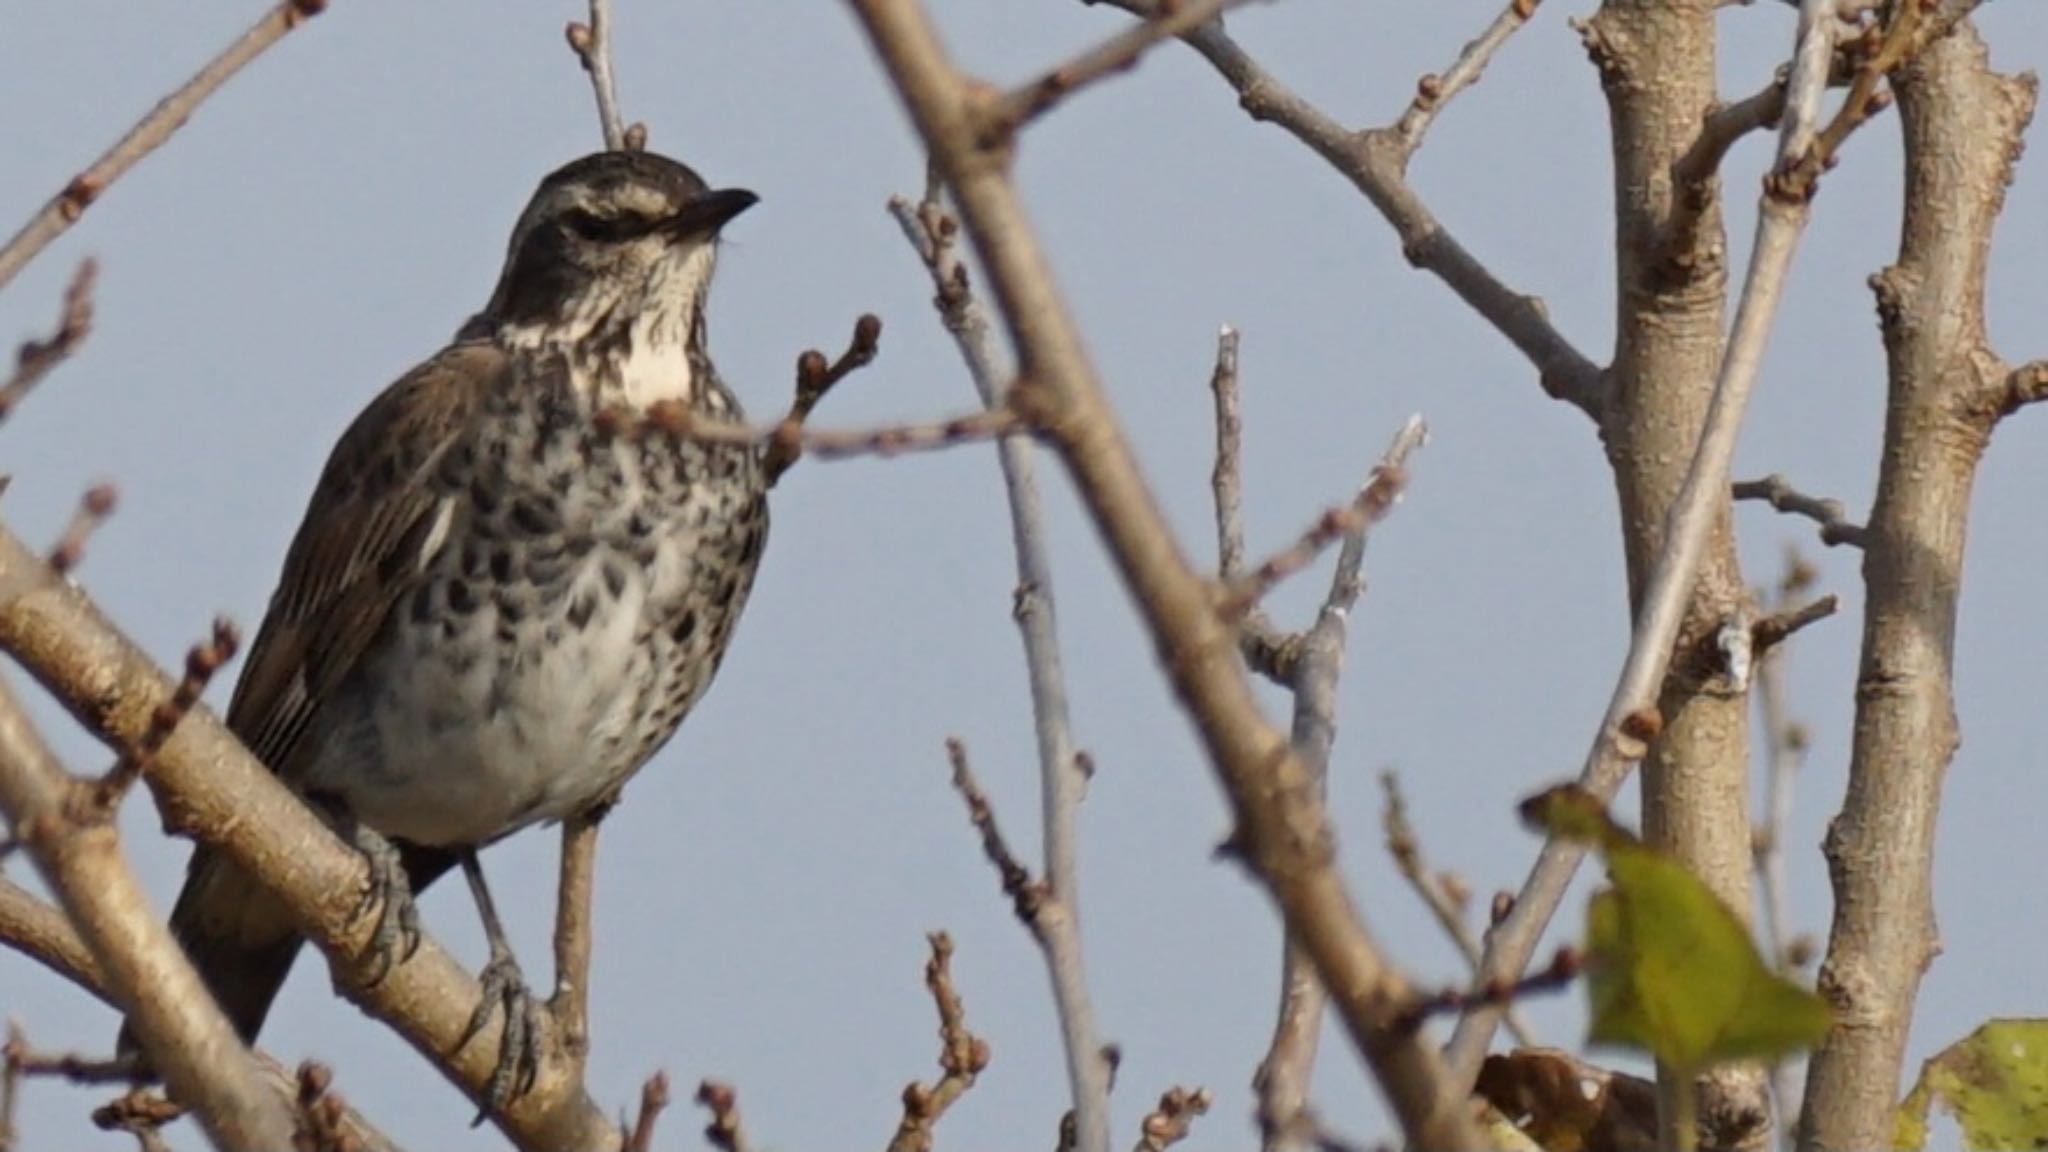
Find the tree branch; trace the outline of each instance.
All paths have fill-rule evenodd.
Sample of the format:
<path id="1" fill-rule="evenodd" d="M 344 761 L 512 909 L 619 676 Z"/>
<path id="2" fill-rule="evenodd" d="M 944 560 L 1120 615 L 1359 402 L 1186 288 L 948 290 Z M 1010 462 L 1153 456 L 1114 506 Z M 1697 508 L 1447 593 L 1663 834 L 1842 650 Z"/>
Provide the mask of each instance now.
<path id="1" fill-rule="evenodd" d="M 612 0 L 589 0 L 589 20 L 587 24 L 573 22 L 567 26 L 565 35 L 569 45 L 591 80 L 605 148 L 610 151 L 635 150 L 645 145 L 645 128 L 640 125 L 633 125 L 639 136 L 638 144 L 629 144 L 629 132 L 620 110 L 613 71 L 610 34 L 612 14 Z"/>
<path id="2" fill-rule="evenodd" d="M 1060 1027 L 1080 1147 L 1107 1150 L 1109 1086 L 1085 971 L 1078 900 L 1078 817 L 1086 786 L 1072 731 L 1059 637 L 1048 534 L 1036 484 L 1036 449 L 1025 438 L 1012 436 L 998 439 L 997 449 L 1009 506 L 1017 573 L 1014 614 L 1024 650 L 1039 766 L 1045 876 L 1040 906 L 1027 923 L 1045 959 Z M 935 186 L 918 205 L 896 197 L 889 208 L 930 273 L 940 320 L 953 335 L 978 395 L 990 412 L 1002 409 L 1009 383 L 986 311 L 975 297 L 954 243 L 958 225 L 940 203 Z"/>
<path id="3" fill-rule="evenodd" d="M 1410 263 L 1435 275 L 1505 337 L 1538 369 L 1545 392 L 1571 403 L 1597 421 L 1604 401 L 1601 372 L 1553 326 L 1540 299 L 1510 290 L 1462 246 L 1431 213 L 1406 180 L 1407 150 L 1399 133 L 1390 128 L 1353 132 L 1280 82 L 1219 27 L 1212 24 L 1186 33 L 1180 38 L 1208 61 L 1239 96 L 1241 105 L 1254 120 L 1273 123 L 1309 147 L 1362 192 L 1394 230 Z M 1095 0 L 1147 18 L 1157 10 L 1158 0 Z"/>
<path id="4" fill-rule="evenodd" d="M 179 89 L 163 99 L 118 142 L 42 207 L 0 250 L 0 288 L 4 288 L 50 242 L 70 227 L 113 182 L 168 139 L 208 97 L 243 67 L 293 29 L 324 10 L 327 0 L 283 0 Z"/>
<path id="5" fill-rule="evenodd" d="M 1022 385 L 1012 388 L 1012 403 L 1027 406 L 1046 439 L 1060 455 L 1148 626 L 1174 685 L 1196 724 L 1238 819 L 1234 845 L 1275 898 L 1291 934 L 1308 951 L 1339 1005 L 1352 1039 L 1369 1062 L 1409 1137 L 1428 1147 L 1476 1147 L 1479 1140 L 1460 1093 L 1452 1090 L 1435 1049 L 1417 1035 L 1389 1028 L 1415 991 L 1379 955 L 1337 871 L 1326 811 L 1314 797 L 1309 770 L 1259 713 L 1236 653 L 1234 630 L 1216 616 L 1209 584 L 1188 565 L 1139 472 L 1040 252 L 999 155 L 982 145 L 991 100 L 951 64 L 915 0 L 853 0 L 853 7 L 959 206 L 963 225 L 991 278 L 998 305 L 1019 357 Z"/>
<path id="6" fill-rule="evenodd" d="M 1773 473 L 1759 480 L 1734 482 L 1731 495 L 1735 501 L 1762 500 L 1779 512 L 1804 516 L 1819 525 L 1821 543 L 1830 547 L 1842 544 L 1861 548 L 1864 529 L 1847 519 L 1845 506 L 1838 499 L 1813 497 L 1797 491 L 1781 474 Z"/>
<path id="7" fill-rule="evenodd" d="M 502 1025 L 495 1021 L 469 1045 L 457 1047 L 480 990 L 473 977 L 429 937 L 410 958 L 373 983 L 382 968 L 371 942 L 374 926 L 356 915 L 367 876 L 363 860 L 243 748 L 208 709 L 194 709 L 160 750 L 146 779 L 169 827 L 197 836 L 263 882 L 291 911 L 295 923 L 325 955 L 342 994 L 397 1031 L 473 1100 L 481 1101 L 493 1069 Z M 148 732 L 152 715 L 172 698 L 177 685 L 98 611 L 78 588 L 51 578 L 45 565 L 11 533 L 0 527 L 0 644 L 89 731 L 115 749 L 132 744 Z M 544 1055 L 534 1088 L 492 1119 L 523 1149 L 616 1146 L 619 1130 L 588 1096 L 559 1051 L 558 1037 L 545 1027 L 539 1042 Z"/>
<path id="8" fill-rule="evenodd" d="M 18 349 L 15 369 L 0 389 L 0 421 L 4 421 L 44 376 L 70 355 L 89 333 L 92 323 L 97 262 L 87 258 L 79 264 L 65 292 L 63 307 L 58 325 L 48 338 L 24 341 Z"/>

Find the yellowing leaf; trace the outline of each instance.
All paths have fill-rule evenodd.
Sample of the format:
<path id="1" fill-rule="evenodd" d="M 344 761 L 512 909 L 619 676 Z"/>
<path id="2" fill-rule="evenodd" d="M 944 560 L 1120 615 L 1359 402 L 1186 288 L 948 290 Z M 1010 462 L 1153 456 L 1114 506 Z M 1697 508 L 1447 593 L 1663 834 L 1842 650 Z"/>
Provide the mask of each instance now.
<path id="1" fill-rule="evenodd" d="M 1899 1107 L 1895 1120 L 1894 1148 L 1903 1151 L 1923 1148 L 1927 1138 L 1927 1118 L 1930 1104 L 1938 1101 L 1961 1125 L 1965 1149 L 2038 1148 L 2048 1144 L 2048 1019 L 2004 1019 L 1990 1021 L 1926 1062 L 1913 1089 Z"/>
<path id="2" fill-rule="evenodd" d="M 1742 921 L 1682 863 L 1650 847 L 1613 821 L 1591 795 L 1569 787 L 1554 789 L 1523 805 L 1523 815 L 1559 835 L 1593 842 L 1605 853 L 1612 887 L 1595 895 L 1587 916 L 1588 985 L 1591 1013 L 1588 1042 L 1642 1048 L 1679 1071 L 1696 1072 L 1718 1062 L 1777 1056 L 1819 1042 L 1832 1022 L 1824 1000 L 1776 973 L 1764 962 Z"/>

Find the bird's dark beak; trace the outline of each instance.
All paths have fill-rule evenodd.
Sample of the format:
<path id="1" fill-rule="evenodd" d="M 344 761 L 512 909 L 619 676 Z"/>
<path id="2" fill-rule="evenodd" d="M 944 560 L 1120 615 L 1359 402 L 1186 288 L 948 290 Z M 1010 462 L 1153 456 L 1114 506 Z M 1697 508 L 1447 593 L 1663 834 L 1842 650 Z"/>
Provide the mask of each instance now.
<path id="1" fill-rule="evenodd" d="M 743 189 L 720 189 L 705 192 L 691 200 L 665 222 L 665 229 L 677 239 L 712 235 L 734 218 L 758 202 L 758 195 Z"/>

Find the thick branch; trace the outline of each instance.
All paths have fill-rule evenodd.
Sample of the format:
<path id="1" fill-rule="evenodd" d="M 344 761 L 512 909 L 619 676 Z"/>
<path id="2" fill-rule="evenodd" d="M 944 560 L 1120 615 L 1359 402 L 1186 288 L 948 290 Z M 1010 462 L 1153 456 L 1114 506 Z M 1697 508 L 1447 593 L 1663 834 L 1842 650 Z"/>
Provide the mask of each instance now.
<path id="1" fill-rule="evenodd" d="M 1160 658 L 1198 728 L 1238 820 L 1234 845 L 1275 898 L 1292 936 L 1309 952 L 1409 1137 L 1424 1147 L 1476 1147 L 1480 1142 L 1460 1094 L 1452 1091 L 1436 1051 L 1423 1037 L 1391 1027 L 1415 991 L 1381 958 L 1336 870 L 1327 814 L 1315 797 L 1309 771 L 1257 708 L 1236 651 L 1233 630 L 1217 617 L 1210 585 L 1190 567 L 1141 476 L 1046 265 L 999 154 L 981 146 L 990 99 L 952 66 L 915 0 L 852 0 L 854 8 L 961 210 L 963 224 L 991 278 L 997 302 L 1019 356 L 1023 385 L 1013 389 L 1012 403 L 1029 406 L 1042 433 L 1059 453 L 1152 633 Z"/>
<path id="2" fill-rule="evenodd" d="M 1874 277 L 1888 360 L 1889 400 L 1878 487 L 1864 536 L 1865 622 L 1847 793 L 1825 845 L 1835 897 L 1833 925 L 1818 984 L 1836 1010 L 1836 1026 L 1810 1063 L 1800 1134 L 1801 1148 L 1849 1149 L 1876 1146 L 1889 1139 L 1894 1095 L 1921 976 L 1936 950 L 1931 878 L 1940 787 L 1959 740 L 1953 701 L 1953 650 L 1971 485 L 1999 409 L 1969 402 L 2005 377 L 2003 367 L 1983 344 L 1985 272 L 1995 223 L 2037 95 L 2032 77 L 2010 78 L 1991 72 L 1982 40 L 1967 20 L 1893 74 L 1905 143 L 1905 212 L 1899 261 Z"/>
<path id="3" fill-rule="evenodd" d="M 291 1116 L 261 1084 L 254 1060 L 147 899 L 121 851 L 114 824 L 94 817 L 87 784 L 70 778 L 37 733 L 10 688 L 0 684 L 0 799 L 18 841 L 24 845 L 87 945 L 114 1000 L 129 1014 L 145 1047 L 175 1095 L 193 1108 L 210 1139 L 222 1149 L 264 1152 L 290 1140 Z"/>
<path id="4" fill-rule="evenodd" d="M 456 1047 L 480 992 L 475 980 L 437 943 L 423 938 L 417 953 L 372 986 L 369 980 L 382 970 L 371 942 L 373 925 L 355 915 L 367 881 L 365 862 L 242 747 L 209 711 L 194 709 L 159 751 L 146 780 L 170 826 L 203 839 L 263 882 L 292 912 L 295 922 L 324 953 L 343 995 L 392 1027 L 474 1100 L 481 1100 L 495 1063 L 502 1025 L 496 1020 L 468 1046 Z M 156 711 L 171 699 L 177 685 L 98 611 L 76 587 L 51 579 L 41 561 L 11 533 L 0 528 L 0 646 L 45 687 L 94 735 L 117 749 L 143 738 Z M 619 1131 L 583 1090 L 546 1030 L 539 1040 L 545 1057 L 533 1089 L 493 1119 L 521 1148 L 614 1147 Z"/>

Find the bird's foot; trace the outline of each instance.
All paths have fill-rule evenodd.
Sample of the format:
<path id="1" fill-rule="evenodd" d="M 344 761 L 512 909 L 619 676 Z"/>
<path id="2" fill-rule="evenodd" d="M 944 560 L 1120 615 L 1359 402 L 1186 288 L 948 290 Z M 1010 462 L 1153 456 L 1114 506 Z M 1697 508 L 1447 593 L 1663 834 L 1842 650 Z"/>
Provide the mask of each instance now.
<path id="1" fill-rule="evenodd" d="M 522 973 L 509 948 L 493 947 L 492 955 L 479 974 L 481 996 L 456 1046 L 459 1050 L 482 1032 L 500 1006 L 505 1014 L 505 1024 L 500 1041 L 499 1054 L 485 1089 L 483 1105 L 472 1126 L 481 1125 L 488 1117 L 533 1088 L 541 1057 L 542 1019 L 549 1009 L 527 989 Z"/>
<path id="2" fill-rule="evenodd" d="M 397 848 L 388 840 L 362 823 L 353 823 L 346 834 L 369 865 L 369 883 L 353 914 L 359 919 L 375 913 L 376 925 L 371 944 L 376 966 L 367 983 L 373 986 L 381 982 L 397 964 L 410 959 L 421 942 L 420 920 L 408 876 Z"/>

